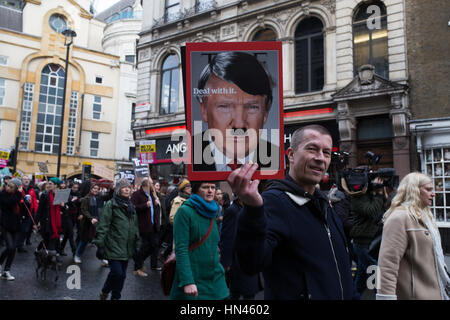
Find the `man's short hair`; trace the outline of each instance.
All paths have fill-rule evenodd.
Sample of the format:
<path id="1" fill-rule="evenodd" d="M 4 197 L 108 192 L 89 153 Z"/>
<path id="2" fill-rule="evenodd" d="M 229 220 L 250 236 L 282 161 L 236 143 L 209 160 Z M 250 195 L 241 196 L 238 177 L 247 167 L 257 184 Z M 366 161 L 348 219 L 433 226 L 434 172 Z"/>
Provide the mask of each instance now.
<path id="1" fill-rule="evenodd" d="M 304 132 L 307 130 L 312 130 L 320 133 L 324 135 L 329 135 L 332 139 L 331 133 L 324 127 L 320 125 L 314 124 L 312 125 L 308 125 L 295 130 L 292 136 L 290 147 L 295 151 L 296 151 L 298 147 L 301 143 L 304 137 Z"/>
<path id="2" fill-rule="evenodd" d="M 234 84 L 246 93 L 253 95 L 260 95 L 266 97 L 266 112 L 270 110 L 273 98 L 272 94 L 273 80 L 261 62 L 257 59 L 255 55 L 243 52 L 221 52 L 214 55 L 201 73 L 198 83 L 198 89 L 204 89 L 208 80 L 213 74 L 218 77 L 226 81 Z M 201 104 L 204 97 L 201 95 L 197 95 L 197 98 Z"/>

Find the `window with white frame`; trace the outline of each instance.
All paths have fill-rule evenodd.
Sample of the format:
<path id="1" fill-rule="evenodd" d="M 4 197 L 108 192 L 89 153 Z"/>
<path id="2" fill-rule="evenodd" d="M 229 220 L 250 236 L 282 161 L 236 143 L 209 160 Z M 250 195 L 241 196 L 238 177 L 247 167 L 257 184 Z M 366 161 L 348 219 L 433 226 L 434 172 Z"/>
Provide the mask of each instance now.
<path id="1" fill-rule="evenodd" d="M 39 152 L 58 153 L 59 147 L 59 140 L 61 132 L 61 124 L 62 106 L 64 97 L 64 80 L 65 74 L 64 70 L 61 66 L 54 64 L 45 65 L 41 75 L 41 82 L 39 92 L 38 117 L 37 118 L 36 130 L 35 151 Z"/>
<path id="2" fill-rule="evenodd" d="M 90 149 L 90 156 L 93 157 L 98 157 L 99 145 L 99 133 L 97 132 L 91 132 Z"/>
<path id="3" fill-rule="evenodd" d="M 433 200 L 433 205 L 430 207 L 437 223 L 450 222 L 450 147 L 441 147 L 439 148 L 432 148 L 425 150 L 425 156 L 426 174 L 432 178 L 434 186 L 435 196 Z"/>
<path id="4" fill-rule="evenodd" d="M 8 62 L 8 57 L 6 56 L 0 55 L 0 65 L 7 66 Z"/>
<path id="5" fill-rule="evenodd" d="M 103 82 L 103 77 L 101 76 L 96 76 L 95 79 L 95 83 L 100 84 L 104 83 Z"/>
<path id="6" fill-rule="evenodd" d="M 93 119 L 98 120 L 100 120 L 101 116 L 102 107 L 101 102 L 101 97 L 99 96 L 94 96 L 93 111 Z"/>
<path id="7" fill-rule="evenodd" d="M 21 122 L 20 129 L 19 148 L 22 150 L 27 150 L 29 147 L 29 140 L 30 136 L 31 122 L 33 102 L 33 98 L 34 84 L 30 83 L 25 83 L 24 90 L 23 102 L 22 107 Z"/>
<path id="8" fill-rule="evenodd" d="M 73 155 L 75 150 L 76 130 L 77 117 L 78 101 L 78 92 L 72 90 L 70 103 L 69 118 L 68 127 L 67 148 L 67 154 L 69 155 Z"/>
<path id="9" fill-rule="evenodd" d="M 5 96 L 6 92 L 6 80 L 2 78 L 0 78 L 0 105 L 4 105 Z"/>

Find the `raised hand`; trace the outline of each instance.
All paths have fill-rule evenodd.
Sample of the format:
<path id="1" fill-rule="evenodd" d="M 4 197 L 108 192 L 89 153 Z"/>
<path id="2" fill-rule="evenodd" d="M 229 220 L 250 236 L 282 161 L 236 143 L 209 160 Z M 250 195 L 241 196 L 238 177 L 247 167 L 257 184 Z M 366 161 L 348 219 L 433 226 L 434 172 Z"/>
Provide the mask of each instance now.
<path id="1" fill-rule="evenodd" d="M 258 191 L 259 180 L 251 180 L 251 178 L 259 166 L 257 164 L 247 163 L 242 167 L 235 170 L 229 175 L 227 180 L 232 189 L 233 193 L 238 196 L 241 201 L 245 204 L 251 206 L 258 207 L 263 205 L 263 200 L 261 196 Z"/>

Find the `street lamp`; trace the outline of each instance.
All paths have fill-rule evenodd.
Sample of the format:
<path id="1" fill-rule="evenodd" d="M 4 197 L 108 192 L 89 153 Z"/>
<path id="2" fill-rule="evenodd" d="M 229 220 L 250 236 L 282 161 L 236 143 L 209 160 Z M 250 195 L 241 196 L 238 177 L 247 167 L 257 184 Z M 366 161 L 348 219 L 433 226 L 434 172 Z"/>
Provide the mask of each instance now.
<path id="1" fill-rule="evenodd" d="M 63 92 L 62 111 L 60 125 L 60 132 L 59 141 L 58 154 L 57 171 L 56 176 L 59 177 L 60 173 L 61 156 L 62 146 L 63 126 L 64 122 L 65 102 L 66 98 L 67 82 L 68 73 L 69 59 L 69 52 L 70 46 L 73 42 L 73 38 L 76 37 L 76 32 L 69 28 L 61 32 L 65 38 L 64 44 L 66 47 L 66 56 L 65 67 L 64 88 Z"/>

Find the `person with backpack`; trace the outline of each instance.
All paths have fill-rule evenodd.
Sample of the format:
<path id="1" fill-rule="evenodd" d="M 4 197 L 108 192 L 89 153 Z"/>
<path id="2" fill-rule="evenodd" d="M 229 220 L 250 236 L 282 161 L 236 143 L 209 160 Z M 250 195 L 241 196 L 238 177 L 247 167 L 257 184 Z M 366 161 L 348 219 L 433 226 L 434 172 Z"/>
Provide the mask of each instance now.
<path id="1" fill-rule="evenodd" d="M 194 299 L 205 300 L 222 300 L 228 298 L 229 294 L 225 279 L 225 271 L 220 262 L 218 250 L 219 234 L 216 221 L 217 205 L 214 200 L 215 190 L 215 184 L 208 182 L 192 182 L 192 193 L 190 198 L 183 203 L 176 213 L 174 221 L 174 237 L 176 261 L 176 270 L 170 294 L 170 300 L 190 300 Z M 188 250 L 192 244 L 197 244 L 195 249 Z"/>

